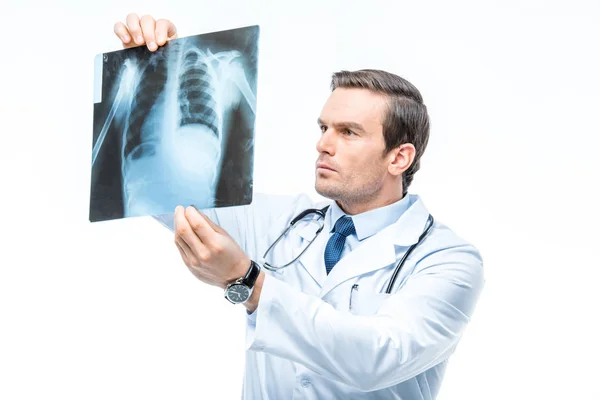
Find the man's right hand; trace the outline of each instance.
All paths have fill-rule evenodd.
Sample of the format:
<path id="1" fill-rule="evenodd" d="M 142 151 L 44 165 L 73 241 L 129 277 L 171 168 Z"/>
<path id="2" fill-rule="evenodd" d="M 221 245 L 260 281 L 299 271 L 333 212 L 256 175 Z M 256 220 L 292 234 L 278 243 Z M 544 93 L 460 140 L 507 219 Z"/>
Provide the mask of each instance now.
<path id="1" fill-rule="evenodd" d="M 151 15 L 145 15 L 140 18 L 134 12 L 126 16 L 126 23 L 119 21 L 114 26 L 114 32 L 121 40 L 124 48 L 130 48 L 146 44 L 150 51 L 156 51 L 158 47 L 162 46 L 168 41 L 177 38 L 177 31 L 175 26 L 171 21 L 164 19 L 155 20 Z"/>

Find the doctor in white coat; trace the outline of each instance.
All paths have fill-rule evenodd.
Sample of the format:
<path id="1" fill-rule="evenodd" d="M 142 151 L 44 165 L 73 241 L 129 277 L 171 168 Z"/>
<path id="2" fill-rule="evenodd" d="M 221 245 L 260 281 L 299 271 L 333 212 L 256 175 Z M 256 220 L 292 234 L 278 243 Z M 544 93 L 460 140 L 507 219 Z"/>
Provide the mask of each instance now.
<path id="1" fill-rule="evenodd" d="M 484 284 L 482 259 L 477 249 L 442 223 L 432 219 L 421 197 L 407 192 L 429 138 L 429 119 L 419 91 L 410 82 L 382 70 L 365 70 L 333 74 L 331 94 L 323 108 L 317 124 L 322 133 L 317 144 L 315 191 L 331 200 L 316 205 L 307 195 L 289 196 L 255 195 L 251 205 L 198 211 L 192 207 L 178 206 L 173 214 L 154 217 L 174 232 L 174 240 L 185 265 L 200 281 L 223 288 L 230 300 L 246 307 L 246 360 L 242 398 L 247 399 L 377 399 L 430 400 L 437 396 L 447 364 L 471 318 Z M 130 14 L 125 23 L 115 23 L 115 32 L 126 47 L 146 44 L 151 51 L 177 35 L 172 22 Z M 326 206 L 322 216 L 314 212 L 301 219 L 277 241 L 297 215 L 308 209 L 319 209 Z M 412 247 L 392 285 L 390 283 L 399 263 Z"/>

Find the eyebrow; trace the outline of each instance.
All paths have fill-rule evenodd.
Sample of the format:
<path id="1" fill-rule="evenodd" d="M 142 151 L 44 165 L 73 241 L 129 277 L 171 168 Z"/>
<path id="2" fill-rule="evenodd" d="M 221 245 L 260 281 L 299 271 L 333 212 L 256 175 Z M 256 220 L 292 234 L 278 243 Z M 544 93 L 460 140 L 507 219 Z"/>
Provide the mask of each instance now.
<path id="1" fill-rule="evenodd" d="M 339 123 L 330 124 L 337 128 L 342 127 L 346 127 L 356 131 L 365 132 L 365 130 L 361 124 L 355 122 L 347 121 L 337 122 Z M 318 118 L 317 121 L 318 125 L 328 125 L 320 118 Z"/>

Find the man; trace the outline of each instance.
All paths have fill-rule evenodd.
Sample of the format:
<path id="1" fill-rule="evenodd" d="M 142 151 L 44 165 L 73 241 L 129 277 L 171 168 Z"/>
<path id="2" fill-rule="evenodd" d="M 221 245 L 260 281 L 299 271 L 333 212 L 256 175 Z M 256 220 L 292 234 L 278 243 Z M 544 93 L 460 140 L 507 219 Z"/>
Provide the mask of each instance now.
<path id="1" fill-rule="evenodd" d="M 316 206 L 308 196 L 255 196 L 252 205 L 199 211 L 191 207 L 178 206 L 173 214 L 154 217 L 175 232 L 175 243 L 186 266 L 200 281 L 223 288 L 230 301 L 242 303 L 247 308 L 246 362 L 242 398 L 249 399 L 433 399 L 437 396 L 446 365 L 471 317 L 484 283 L 480 252 L 441 223 L 433 221 L 419 196 L 407 193 L 429 139 L 429 119 L 419 91 L 405 79 L 379 70 L 334 73 L 331 93 L 317 121 L 322 134 L 317 144 L 316 192 L 334 201 Z M 178 35 L 172 22 L 130 14 L 125 23 L 117 22 L 114 30 L 126 47 L 145 45 L 153 51 Z M 315 212 L 300 220 L 280 241 L 276 241 L 297 214 L 328 204 L 322 219 Z M 401 270 L 394 274 L 399 261 L 408 254 Z"/>

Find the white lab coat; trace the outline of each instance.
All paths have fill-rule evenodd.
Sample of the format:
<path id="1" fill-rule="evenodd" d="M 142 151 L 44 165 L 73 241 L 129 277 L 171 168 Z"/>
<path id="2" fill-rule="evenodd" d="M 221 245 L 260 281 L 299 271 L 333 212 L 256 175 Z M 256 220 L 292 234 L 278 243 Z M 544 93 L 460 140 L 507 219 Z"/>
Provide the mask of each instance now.
<path id="1" fill-rule="evenodd" d="M 247 317 L 245 373 L 243 383 L 243 399 L 376 399 L 431 400 L 437 396 L 447 363 L 471 317 L 484 283 L 482 260 L 477 250 L 438 221 L 424 242 L 413 251 L 397 278 L 393 294 L 384 293 L 397 262 L 424 230 L 429 213 L 419 196 L 410 194 L 410 206 L 398 221 L 365 240 L 338 262 L 328 276 L 325 271 L 323 256 L 330 226 L 326 223 L 323 231 L 297 262 L 277 272 L 267 271 L 257 310 Z M 320 208 L 328 203 L 315 204 L 308 196 L 266 196 L 257 194 L 250 206 L 203 210 L 210 218 L 229 232 L 252 259 L 262 263 L 262 254 L 287 226 L 292 218 L 307 208 Z M 312 237 L 305 225 L 299 224 L 274 249 L 272 263 L 281 265 L 291 261 Z M 172 230 L 172 215 L 155 217 Z M 348 309 L 353 284 L 359 285 L 352 295 L 352 310 Z"/>

